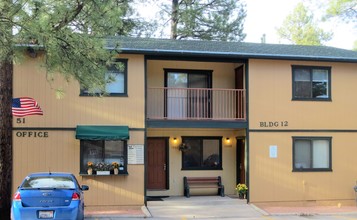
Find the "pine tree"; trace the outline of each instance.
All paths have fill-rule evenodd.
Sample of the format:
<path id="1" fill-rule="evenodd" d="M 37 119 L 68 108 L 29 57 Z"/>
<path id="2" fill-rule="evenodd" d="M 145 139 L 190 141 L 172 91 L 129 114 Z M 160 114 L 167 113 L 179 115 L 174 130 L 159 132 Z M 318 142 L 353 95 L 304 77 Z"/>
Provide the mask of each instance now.
<path id="1" fill-rule="evenodd" d="M 352 22 L 357 23 L 357 1 L 355 0 L 329 0 L 328 3 L 328 7 L 326 11 L 327 17 L 332 17 L 336 16 L 339 17 L 348 22 Z"/>
<path id="2" fill-rule="evenodd" d="M 243 33 L 244 21 L 246 14 L 245 5 L 238 0 L 172 0 L 170 4 L 166 3 L 163 3 L 161 13 L 161 20 L 166 21 L 170 20 L 171 28 L 170 39 L 194 39 L 207 40 L 230 41 L 243 41 L 246 35 Z"/>
<path id="3" fill-rule="evenodd" d="M 42 66 L 46 69 L 47 74 L 60 73 L 68 80 L 75 80 L 87 88 L 100 88 L 104 89 L 106 65 L 112 63 L 116 51 L 109 51 L 104 49 L 106 36 L 129 33 L 131 30 L 122 18 L 128 13 L 130 0 L 59 0 L 1 0 L 0 5 L 0 124 L 0 206 L 0 219 L 5 220 L 10 218 L 12 179 L 12 95 L 13 63 L 28 50 L 38 50 L 45 55 L 45 61 Z"/>
<path id="4" fill-rule="evenodd" d="M 287 16 L 282 25 L 277 31 L 280 38 L 285 39 L 295 44 L 302 45 L 321 45 L 325 42 L 330 40 L 332 37 L 332 33 L 326 32 L 322 29 L 318 27 L 318 24 L 314 20 L 313 16 L 303 4 L 304 3 L 299 3 L 295 8 L 293 12 Z"/>

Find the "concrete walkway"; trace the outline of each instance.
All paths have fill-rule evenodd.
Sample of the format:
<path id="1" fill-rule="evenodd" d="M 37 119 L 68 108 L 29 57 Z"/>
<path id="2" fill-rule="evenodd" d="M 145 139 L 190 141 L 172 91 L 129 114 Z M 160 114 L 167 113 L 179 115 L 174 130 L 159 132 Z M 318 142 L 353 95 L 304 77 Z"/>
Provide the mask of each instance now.
<path id="1" fill-rule="evenodd" d="M 106 219 L 108 220 L 134 218 L 148 218 L 152 217 L 157 218 L 168 219 L 174 217 L 178 219 L 258 219 L 269 216 L 285 216 L 294 215 L 298 216 L 309 215 L 319 215 L 352 214 L 357 216 L 357 206 L 316 206 L 312 205 L 306 206 L 281 206 L 247 204 L 245 199 L 239 199 L 234 196 L 231 197 L 227 196 L 223 197 L 217 196 L 192 196 L 188 198 L 181 196 L 176 197 L 169 197 L 160 199 L 156 201 L 147 201 L 147 207 L 110 207 L 96 208 L 86 207 L 85 212 L 86 219 Z"/>
<path id="2" fill-rule="evenodd" d="M 202 219 L 217 218 L 219 219 L 224 218 L 241 217 L 239 218 L 248 217 L 258 217 L 262 215 L 255 207 L 247 204 L 245 200 L 235 198 L 215 196 L 192 196 L 188 198 L 181 196 L 176 197 L 169 197 L 156 201 L 147 201 L 147 207 L 107 207 L 97 208 L 85 207 L 85 219 L 103 219 L 134 218 L 144 218 L 157 217 L 165 219 L 166 218 L 170 218 L 174 216 L 179 219 L 198 218 Z"/>
<path id="3" fill-rule="evenodd" d="M 235 198 L 231 198 L 227 196 L 223 197 L 217 196 L 191 196 L 190 198 L 182 197 L 172 197 L 164 198 L 163 201 L 154 201 L 148 202 L 148 209 L 153 217 L 160 216 L 160 218 L 168 218 L 173 216 L 178 217 L 181 219 L 189 219 L 193 218 L 204 219 L 213 219 L 215 218 L 220 219 L 237 217 L 238 218 L 247 218 L 258 217 L 262 215 L 261 213 L 252 206 L 248 205 L 245 200 Z"/>

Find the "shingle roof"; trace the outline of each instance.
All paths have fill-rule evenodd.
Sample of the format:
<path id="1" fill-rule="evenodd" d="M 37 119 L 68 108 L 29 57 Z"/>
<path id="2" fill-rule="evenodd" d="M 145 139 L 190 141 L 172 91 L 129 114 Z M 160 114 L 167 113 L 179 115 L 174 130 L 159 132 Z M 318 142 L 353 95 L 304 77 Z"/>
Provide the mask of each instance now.
<path id="1" fill-rule="evenodd" d="M 256 43 L 234 42 L 205 41 L 191 40 L 178 40 L 149 38 L 138 38 L 120 37 L 116 38 L 107 38 L 107 49 L 115 49 L 118 41 L 120 42 L 119 50 L 125 53 L 134 53 L 150 55 L 155 55 L 190 56 L 211 57 L 234 58 L 247 59 L 251 58 L 268 59 L 275 59 L 328 61 L 347 62 L 357 63 L 357 52 L 338 48 L 323 46 L 283 45 L 285 44 L 266 44 Z"/>

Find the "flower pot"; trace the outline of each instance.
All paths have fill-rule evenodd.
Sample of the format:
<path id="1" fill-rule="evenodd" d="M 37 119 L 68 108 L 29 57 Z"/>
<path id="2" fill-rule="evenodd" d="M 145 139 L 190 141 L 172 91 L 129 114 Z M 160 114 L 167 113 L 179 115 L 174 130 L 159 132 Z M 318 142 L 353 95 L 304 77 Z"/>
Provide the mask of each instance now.
<path id="1" fill-rule="evenodd" d="M 239 199 L 244 199 L 245 198 L 245 194 L 242 193 L 238 193 Z"/>
<path id="2" fill-rule="evenodd" d="M 118 168 L 114 168 L 114 173 L 116 176 L 119 172 Z"/>
<path id="3" fill-rule="evenodd" d="M 93 173 L 93 169 L 92 168 L 88 168 L 87 173 L 88 175 L 92 175 Z"/>
<path id="4" fill-rule="evenodd" d="M 96 171 L 96 174 L 99 175 L 110 175 L 110 171 Z"/>

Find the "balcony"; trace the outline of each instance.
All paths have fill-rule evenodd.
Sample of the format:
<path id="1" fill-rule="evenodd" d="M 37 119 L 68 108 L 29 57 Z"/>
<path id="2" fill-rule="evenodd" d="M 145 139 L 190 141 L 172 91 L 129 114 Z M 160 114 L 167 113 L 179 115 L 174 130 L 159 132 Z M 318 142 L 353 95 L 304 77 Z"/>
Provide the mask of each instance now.
<path id="1" fill-rule="evenodd" d="M 195 88 L 168 88 L 158 87 L 156 88 L 149 88 L 147 96 L 147 119 L 152 120 L 218 120 L 225 121 L 246 120 L 245 101 L 245 89 L 229 89 Z"/>

